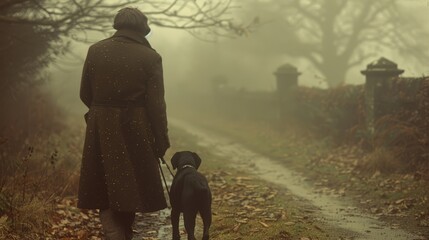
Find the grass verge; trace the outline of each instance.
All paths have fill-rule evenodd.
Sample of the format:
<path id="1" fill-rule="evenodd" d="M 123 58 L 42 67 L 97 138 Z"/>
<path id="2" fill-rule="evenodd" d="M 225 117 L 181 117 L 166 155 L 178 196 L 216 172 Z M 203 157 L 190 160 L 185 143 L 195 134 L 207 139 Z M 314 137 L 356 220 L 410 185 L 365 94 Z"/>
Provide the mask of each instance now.
<path id="1" fill-rule="evenodd" d="M 75 194 L 77 186 L 77 160 L 80 154 L 80 138 L 76 136 L 81 133 L 75 130 L 80 128 L 73 128 L 63 131 L 41 135 L 35 135 L 27 140 L 22 150 L 18 152 L 6 151 L 7 146 L 2 146 L 2 163 L 5 169 L 1 169 L 7 173 L 1 176 L 0 195 L 0 239 L 44 239 L 49 237 L 49 231 L 54 221 L 52 217 L 56 205 L 63 197 L 71 194 Z"/>

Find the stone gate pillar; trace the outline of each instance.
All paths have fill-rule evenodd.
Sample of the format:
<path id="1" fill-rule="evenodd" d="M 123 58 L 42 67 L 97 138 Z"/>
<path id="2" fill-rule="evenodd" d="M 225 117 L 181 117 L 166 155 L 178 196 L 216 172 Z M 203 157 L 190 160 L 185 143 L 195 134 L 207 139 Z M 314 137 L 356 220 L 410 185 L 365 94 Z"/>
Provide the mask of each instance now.
<path id="1" fill-rule="evenodd" d="M 370 137 L 374 136 L 375 130 L 375 121 L 385 114 L 383 107 L 383 95 L 385 95 L 385 92 L 389 90 L 390 84 L 390 80 L 397 77 L 405 71 L 398 68 L 397 64 L 383 57 L 367 65 L 367 69 L 360 71 L 366 77 L 365 86 L 365 111 L 366 127 Z"/>
<path id="2" fill-rule="evenodd" d="M 297 70 L 297 68 L 290 64 L 284 64 L 277 69 L 274 73 L 276 77 L 277 93 L 279 101 L 279 119 L 283 119 L 292 111 L 296 101 L 295 94 L 296 89 L 298 85 L 298 76 L 302 74 Z"/>

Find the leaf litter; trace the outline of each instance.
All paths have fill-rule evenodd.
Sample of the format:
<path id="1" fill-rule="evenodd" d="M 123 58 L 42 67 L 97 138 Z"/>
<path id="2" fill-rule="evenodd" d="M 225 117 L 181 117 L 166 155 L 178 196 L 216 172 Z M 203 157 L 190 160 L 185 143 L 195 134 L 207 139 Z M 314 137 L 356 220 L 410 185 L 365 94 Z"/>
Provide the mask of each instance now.
<path id="1" fill-rule="evenodd" d="M 282 194 L 289 194 L 285 192 L 280 192 L 276 188 L 267 185 L 255 178 L 248 176 L 237 176 L 229 172 L 220 170 L 211 172 L 206 175 L 209 181 L 213 196 L 213 204 L 212 208 L 217 211 L 214 215 L 216 216 L 215 220 L 231 219 L 234 224 L 223 224 L 217 226 L 213 239 L 222 239 L 222 234 L 235 233 L 239 235 L 238 239 L 246 239 L 246 236 L 251 236 L 256 233 L 269 232 L 271 233 L 263 239 L 274 239 L 278 240 L 287 239 L 292 239 L 292 233 L 288 232 L 288 228 L 292 228 L 299 224 L 308 228 L 313 228 L 320 232 L 325 232 L 320 227 L 316 225 L 312 215 L 315 211 L 301 207 L 293 213 L 289 213 L 280 203 L 276 203 L 275 198 Z M 301 239 L 310 239 L 302 235 Z M 281 229 L 279 230 L 279 223 Z M 291 201 L 297 201 L 296 199 Z"/>
<path id="2" fill-rule="evenodd" d="M 315 181 L 314 185 L 318 187 L 316 192 L 342 198 L 346 197 L 355 199 L 360 208 L 380 218 L 386 219 L 390 224 L 391 228 L 400 228 L 406 226 L 410 227 L 425 234 L 429 234 L 429 200 L 429 188 L 426 187 L 429 179 L 425 179 L 424 175 L 418 172 L 412 173 L 383 173 L 378 170 L 368 169 L 365 166 L 367 160 L 363 151 L 357 147 L 348 146 L 338 148 L 327 155 L 315 158 L 307 165 L 308 169 L 308 173 L 314 174 L 308 177 L 308 180 Z M 333 168 L 332 173 L 319 171 L 322 168 Z M 315 176 L 324 176 L 315 180 Z"/>
<path id="3" fill-rule="evenodd" d="M 45 239 L 50 240 L 71 240 L 80 239 L 84 240 L 91 239 L 97 240 L 103 237 L 101 223 L 99 219 L 98 211 L 90 210 L 81 210 L 76 207 L 77 202 L 77 198 L 65 198 L 57 201 L 52 219 L 50 232 L 48 232 Z M 157 239 L 159 229 L 163 226 L 170 224 L 169 219 L 160 216 L 161 214 L 165 214 L 165 212 L 153 213 L 143 214 L 137 213 L 134 228 L 134 235 L 136 239 L 151 240 L 156 240 Z"/>
<path id="4" fill-rule="evenodd" d="M 304 208 L 301 210 L 302 215 L 289 216 L 285 208 L 273 203 L 273 199 L 279 194 L 277 189 L 261 184 L 250 177 L 234 177 L 233 174 L 223 171 L 213 171 L 205 174 L 209 181 L 213 196 L 213 202 L 212 206 L 214 219 L 214 225 L 223 219 L 232 219 L 234 223 L 226 226 L 219 226 L 212 235 L 212 239 L 219 239 L 220 232 L 226 233 L 231 232 L 239 233 L 244 236 L 248 236 L 271 228 L 273 224 L 280 221 L 285 228 L 293 226 L 300 222 L 311 221 Z M 77 198 L 64 198 L 58 200 L 55 207 L 50 230 L 46 237 L 47 240 L 96 239 L 103 238 L 102 230 L 98 215 L 98 211 L 87 210 L 83 211 L 76 207 L 77 202 Z M 170 221 L 169 217 L 160 217 L 160 213 L 153 213 L 151 214 L 138 214 L 135 222 L 134 229 L 136 239 L 154 240 L 158 239 L 160 229 L 170 225 Z M 276 236 L 266 239 L 292 239 L 290 233 L 285 230 L 281 230 Z M 248 226 L 250 225 L 254 226 L 250 229 L 242 230 L 243 226 Z M 235 211 L 226 211 L 223 209 L 232 209 Z M 172 228 L 167 228 L 169 232 Z M 169 236 L 170 232 L 165 234 Z M 225 206 L 229 208 L 221 208 Z"/>

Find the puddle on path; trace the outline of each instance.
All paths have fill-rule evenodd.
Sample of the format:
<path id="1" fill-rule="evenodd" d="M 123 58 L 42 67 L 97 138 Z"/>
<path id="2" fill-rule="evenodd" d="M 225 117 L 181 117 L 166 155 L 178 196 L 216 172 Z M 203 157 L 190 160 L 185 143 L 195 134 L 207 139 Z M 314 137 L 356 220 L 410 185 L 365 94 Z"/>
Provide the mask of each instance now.
<path id="1" fill-rule="evenodd" d="M 354 233 L 348 238 L 357 239 L 392 239 L 399 240 L 422 239 L 421 237 L 412 234 L 400 229 L 393 229 L 385 223 L 378 220 L 373 216 L 364 214 L 357 209 L 349 206 L 335 198 L 323 194 L 315 193 L 315 189 L 304 182 L 304 178 L 296 173 L 288 169 L 284 166 L 262 155 L 256 153 L 242 145 L 213 132 L 179 120 L 174 119 L 170 121 L 172 125 L 182 129 L 195 136 L 198 137 L 199 143 L 198 144 L 211 150 L 216 154 L 231 160 L 232 166 L 241 169 L 248 169 L 250 173 L 254 174 L 265 180 L 287 188 L 293 194 L 309 201 L 316 207 L 319 208 L 324 220 L 335 226 Z"/>
<path id="2" fill-rule="evenodd" d="M 167 239 L 171 238 L 171 227 L 169 217 L 170 213 L 169 209 L 165 209 L 160 211 L 152 213 L 147 213 L 143 214 L 137 213 L 134 227 L 135 233 L 133 239 L 145 239 L 149 238 L 154 239 Z"/>

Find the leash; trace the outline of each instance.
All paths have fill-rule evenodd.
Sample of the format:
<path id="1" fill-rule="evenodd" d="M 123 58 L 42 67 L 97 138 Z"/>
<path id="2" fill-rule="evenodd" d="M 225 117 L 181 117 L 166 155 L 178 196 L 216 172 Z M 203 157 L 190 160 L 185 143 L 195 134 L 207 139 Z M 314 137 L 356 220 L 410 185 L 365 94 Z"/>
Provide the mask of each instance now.
<path id="1" fill-rule="evenodd" d="M 167 168 L 169 171 L 172 177 L 174 178 L 174 175 L 168 164 L 166 162 L 164 158 L 162 157 L 160 158 L 163 164 L 167 166 Z"/>
<path id="2" fill-rule="evenodd" d="M 170 193 L 166 180 L 165 176 L 162 169 L 161 162 L 165 165 L 167 166 L 167 168 L 174 179 L 174 175 L 171 170 L 169 166 L 166 162 L 163 157 L 161 157 L 158 162 L 159 167 L 164 183 L 165 186 L 167 190 L 168 195 L 170 198 Z"/>

